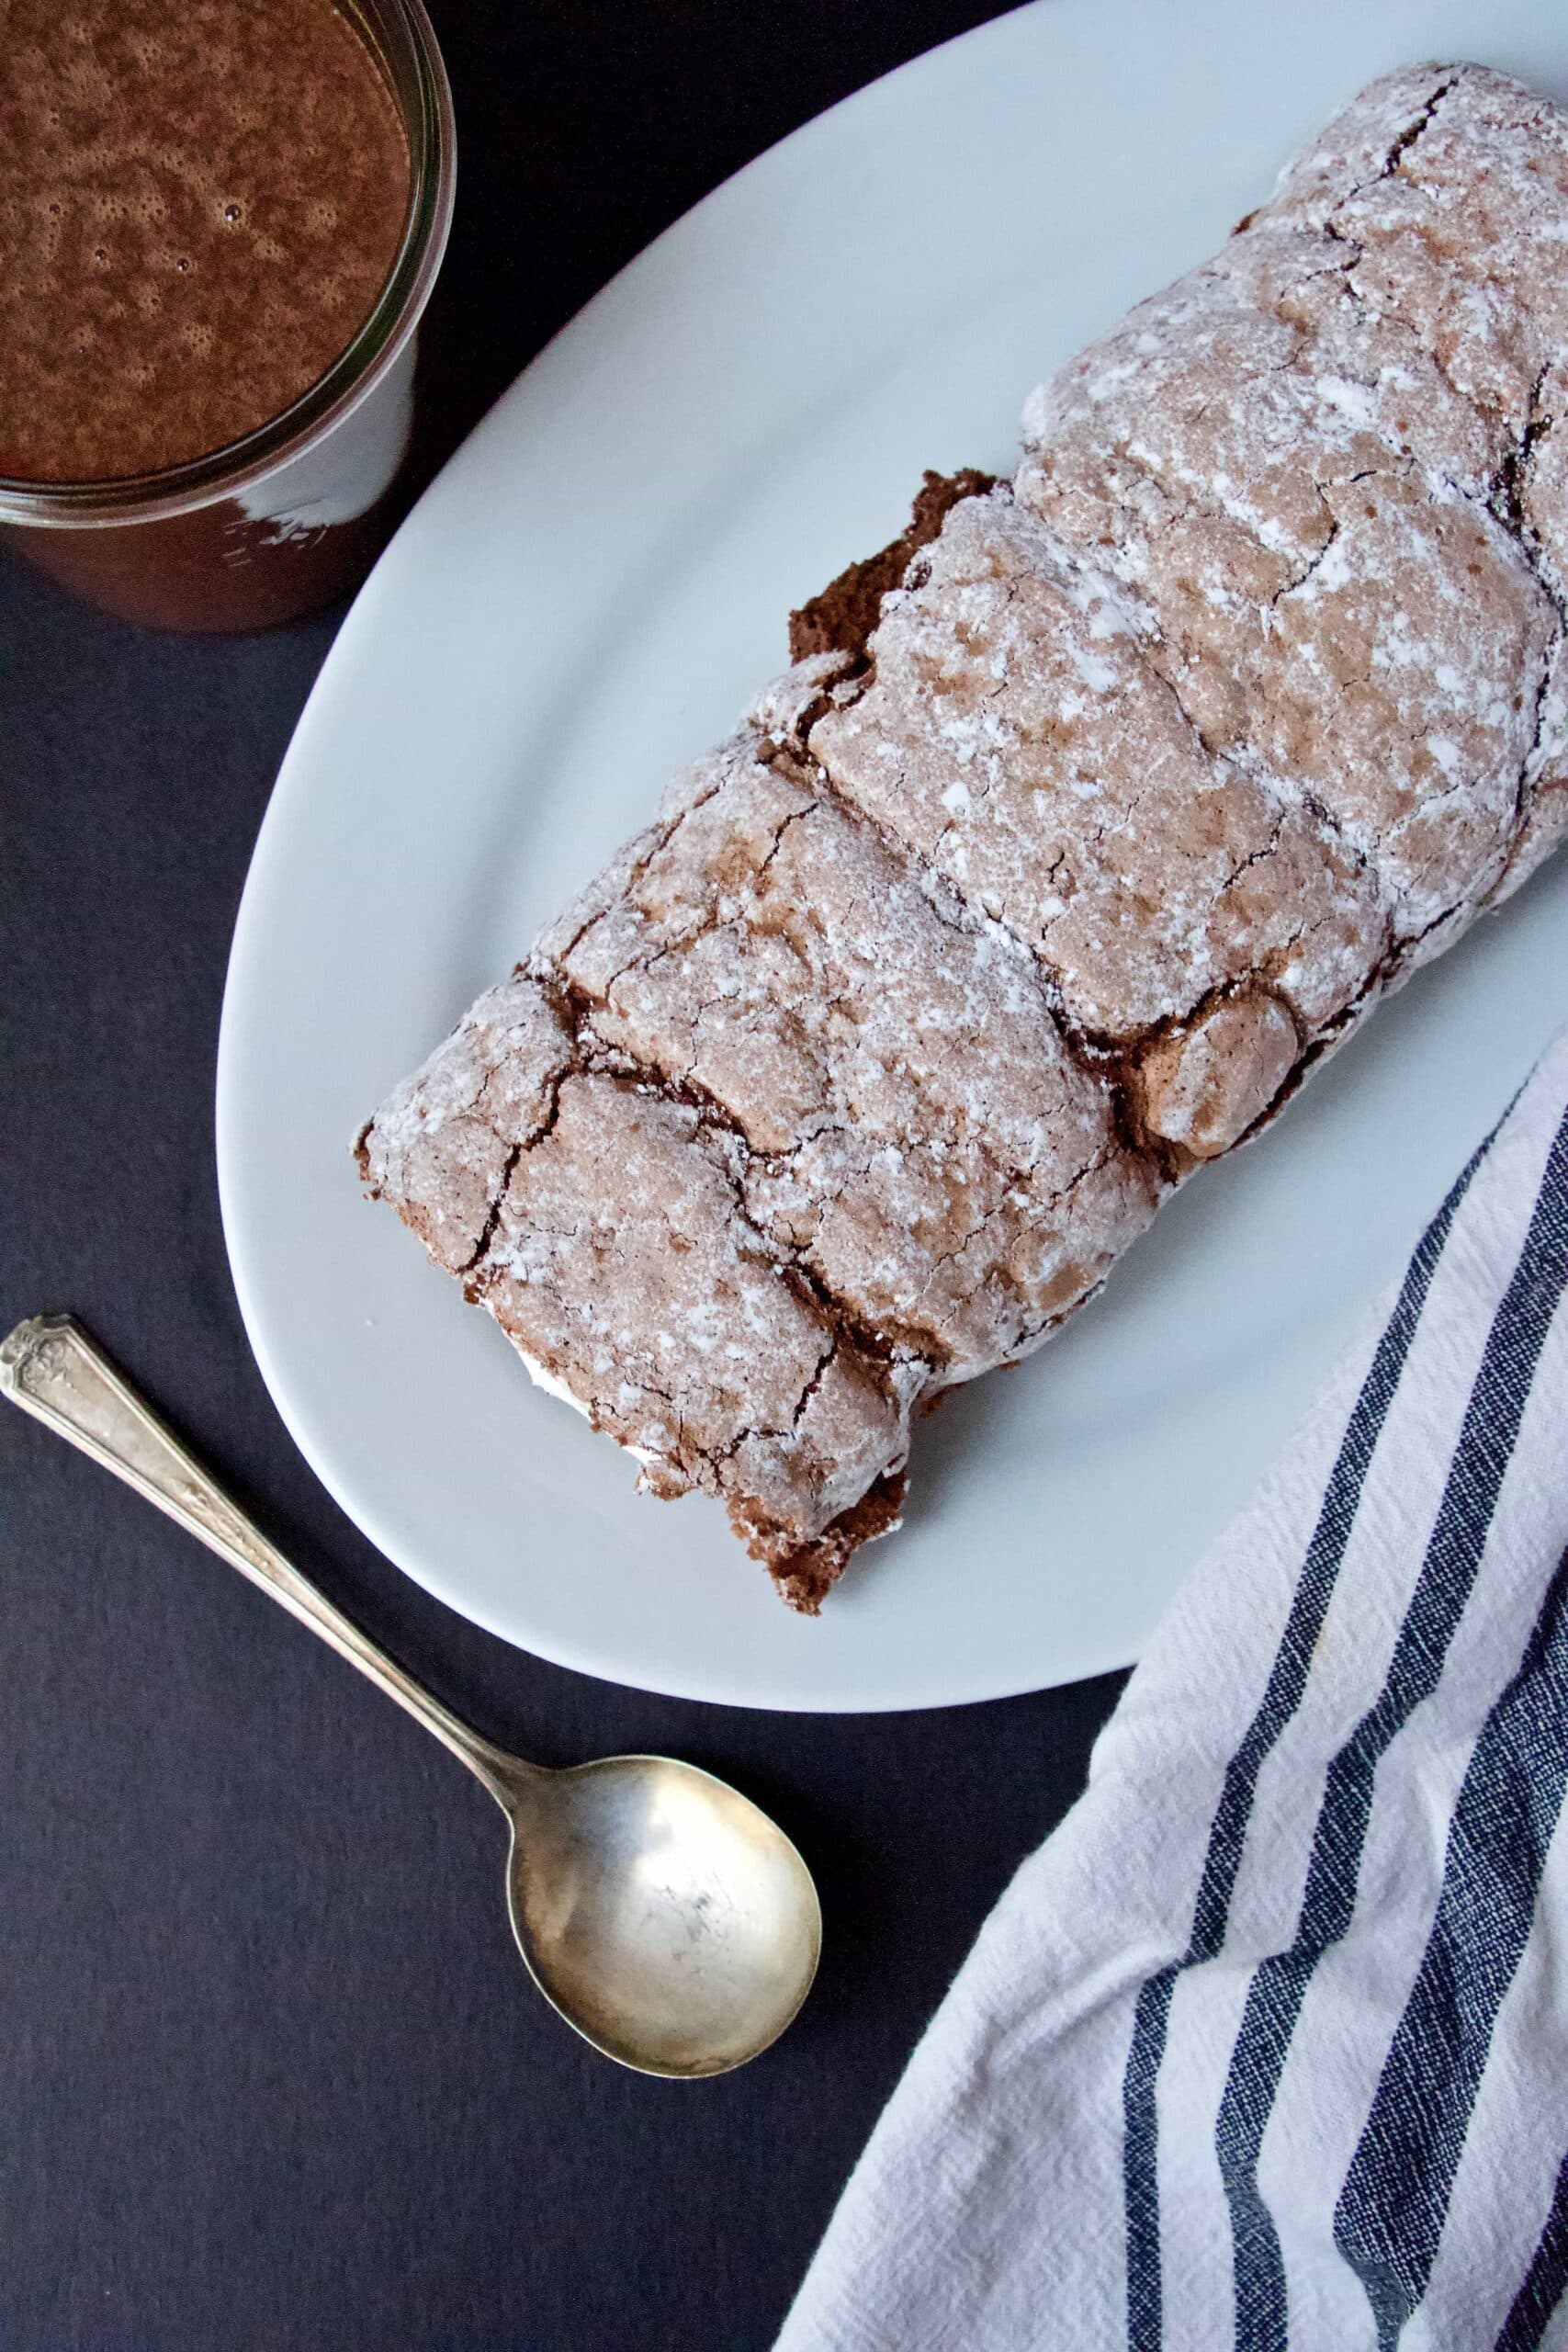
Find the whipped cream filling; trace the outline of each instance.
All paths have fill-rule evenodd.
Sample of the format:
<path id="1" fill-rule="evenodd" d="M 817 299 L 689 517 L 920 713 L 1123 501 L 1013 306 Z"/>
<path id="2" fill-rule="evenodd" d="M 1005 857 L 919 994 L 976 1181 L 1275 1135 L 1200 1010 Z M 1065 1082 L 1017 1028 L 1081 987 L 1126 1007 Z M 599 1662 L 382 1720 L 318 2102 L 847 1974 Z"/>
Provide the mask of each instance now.
<path id="1" fill-rule="evenodd" d="M 592 1419 L 582 1400 L 560 1379 L 513 1340 L 513 1345 L 535 1385 L 544 1392 L 566 1404 L 585 1419 Z M 660 1458 L 648 1449 L 627 1444 L 623 1448 L 646 1467 Z"/>

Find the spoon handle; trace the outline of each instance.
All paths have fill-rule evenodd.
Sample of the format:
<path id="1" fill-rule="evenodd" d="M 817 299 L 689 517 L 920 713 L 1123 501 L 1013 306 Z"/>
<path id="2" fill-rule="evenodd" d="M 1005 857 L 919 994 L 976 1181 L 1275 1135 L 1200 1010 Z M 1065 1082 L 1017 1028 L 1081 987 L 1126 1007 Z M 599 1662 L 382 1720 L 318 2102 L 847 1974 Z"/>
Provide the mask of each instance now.
<path id="1" fill-rule="evenodd" d="M 526 1769 L 473 1732 L 378 1647 L 277 1551 L 154 1413 L 73 1317 L 55 1315 L 26 1318 L 0 1346 L 0 1392 L 120 1477 L 312 1629 L 466 1763 L 504 1805 L 506 1788 Z"/>

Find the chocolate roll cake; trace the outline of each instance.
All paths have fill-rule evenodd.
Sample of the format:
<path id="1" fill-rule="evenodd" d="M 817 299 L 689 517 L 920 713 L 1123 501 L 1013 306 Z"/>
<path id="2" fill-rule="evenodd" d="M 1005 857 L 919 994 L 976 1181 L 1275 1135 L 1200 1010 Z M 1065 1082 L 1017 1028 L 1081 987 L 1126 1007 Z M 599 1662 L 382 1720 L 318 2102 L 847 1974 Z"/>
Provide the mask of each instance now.
<path id="1" fill-rule="evenodd" d="M 1518 885 L 1568 832 L 1568 117 L 1501 74 L 1461 65 L 1406 70 L 1371 87 L 1300 157 L 1216 257 L 1138 310 L 1029 401 L 1016 479 L 928 477 L 908 532 L 793 616 L 790 668 L 507 978 L 374 1116 L 357 1145 L 363 1175 L 507 1332 L 536 1377 L 637 1455 L 651 1493 L 712 1492 L 793 1606 L 813 1611 L 855 1547 L 896 1524 L 916 1405 L 1035 1348 L 1093 1292 L 1171 1188 L 1261 1128 L 1384 992 Z"/>

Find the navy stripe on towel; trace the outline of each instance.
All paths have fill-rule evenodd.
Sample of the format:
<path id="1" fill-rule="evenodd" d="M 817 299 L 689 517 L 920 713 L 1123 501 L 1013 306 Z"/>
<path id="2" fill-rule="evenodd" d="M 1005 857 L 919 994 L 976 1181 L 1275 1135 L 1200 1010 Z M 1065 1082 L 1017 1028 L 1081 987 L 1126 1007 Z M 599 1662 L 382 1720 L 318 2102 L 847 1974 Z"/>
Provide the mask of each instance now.
<path id="1" fill-rule="evenodd" d="M 1324 1952 L 1342 1939 L 1350 1924 L 1378 1764 L 1416 1708 L 1436 1690 L 1452 1637 L 1473 1584 L 1539 1356 L 1568 1276 L 1568 1123 L 1565 1117 L 1554 1139 L 1521 1256 L 1494 1319 L 1420 1572 L 1393 1649 L 1382 1691 L 1330 1764 L 1292 1946 L 1258 1964 L 1245 2007 L 1216 2123 L 1216 2151 L 1232 2218 L 1237 2352 L 1288 2352 L 1286 2288 L 1280 2241 L 1257 2182 L 1258 2156 L 1307 1987 Z"/>
<path id="2" fill-rule="evenodd" d="M 1451 1820 L 1437 1914 L 1418 1975 L 1392 2042 L 1365 2128 L 1342 2188 L 1335 2219 L 1335 2242 L 1366 2287 L 1377 2322 L 1379 2352 L 1392 2352 L 1402 2327 L 1426 2291 L 1498 2011 L 1522 1956 L 1533 1919 L 1538 1890 L 1568 1781 L 1568 1566 L 1559 1565 L 1517 1673 L 1494 1708 L 1474 1749 Z"/>
<path id="3" fill-rule="evenodd" d="M 1158 2352 L 1163 2327 L 1157 2177 L 1156 2089 L 1175 1983 L 1182 1971 L 1213 1958 L 1222 1948 L 1259 1770 L 1297 1711 L 1372 1458 L 1455 1214 L 1493 1138 L 1489 1136 L 1460 1174 L 1412 1256 L 1400 1293 L 1345 1430 L 1264 1696 L 1227 1770 L 1201 1875 L 1190 1944 L 1182 1960 L 1152 1974 L 1140 1989 L 1123 2084 L 1123 2181 L 1127 2261 L 1128 2339 L 1134 2352 Z"/>
<path id="4" fill-rule="evenodd" d="M 1568 2288 L 1568 2158 L 1566 2154 L 1557 2176 L 1550 2211 L 1530 2265 L 1497 2340 L 1495 2352 L 1537 2352 L 1549 2322 Z"/>

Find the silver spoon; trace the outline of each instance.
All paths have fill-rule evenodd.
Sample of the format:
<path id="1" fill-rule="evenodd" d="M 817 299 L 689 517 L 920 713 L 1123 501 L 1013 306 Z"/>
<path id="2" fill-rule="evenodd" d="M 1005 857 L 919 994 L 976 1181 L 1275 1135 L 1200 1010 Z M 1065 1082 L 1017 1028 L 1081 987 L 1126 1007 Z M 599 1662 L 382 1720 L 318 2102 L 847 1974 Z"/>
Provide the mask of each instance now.
<path id="1" fill-rule="evenodd" d="M 557 1772 L 527 1763 L 482 1739 L 385 1656 L 276 1550 L 155 1416 L 71 1316 L 46 1316 L 22 1321 L 0 1347 L 0 1391 L 136 1488 L 315 1631 L 464 1761 L 501 1805 L 512 1826 L 506 1888 L 513 1936 L 535 1983 L 558 2012 L 598 2051 L 639 2072 L 681 2077 L 720 2074 L 759 2054 L 789 2025 L 807 1996 L 818 1961 L 821 1919 L 814 1883 L 795 1848 L 766 1815 L 726 1783 L 693 1766 L 665 1758 L 622 1755 Z"/>

